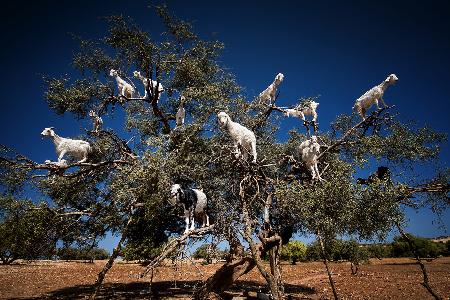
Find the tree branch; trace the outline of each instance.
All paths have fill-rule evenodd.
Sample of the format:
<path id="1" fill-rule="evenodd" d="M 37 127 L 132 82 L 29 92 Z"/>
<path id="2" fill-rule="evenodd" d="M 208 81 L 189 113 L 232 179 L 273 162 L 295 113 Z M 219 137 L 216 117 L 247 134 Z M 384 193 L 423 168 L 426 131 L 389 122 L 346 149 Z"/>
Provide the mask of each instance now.
<path id="1" fill-rule="evenodd" d="M 122 234 L 121 238 L 116 246 L 113 251 L 110 257 L 104 267 L 99 273 L 96 281 L 94 285 L 95 289 L 95 290 L 91 296 L 90 299 L 95 299 L 95 298 L 106 275 L 106 274 L 113 265 L 113 264 L 115 260 L 119 255 L 121 251 L 123 242 L 125 241 L 128 231 L 129 225 L 132 223 L 133 219 L 133 215 L 131 215 L 128 220 L 122 232 Z"/>
<path id="2" fill-rule="evenodd" d="M 184 245 L 189 237 L 202 237 L 206 234 L 211 233 L 215 225 L 210 225 L 210 226 L 197 229 L 188 232 L 176 238 L 171 239 L 164 247 L 159 255 L 154 258 L 147 266 L 145 270 L 139 275 L 139 278 L 143 278 L 145 276 L 162 262 L 165 258 L 182 245 Z"/>
<path id="3" fill-rule="evenodd" d="M 325 265 L 329 280 L 331 288 L 332 288 L 333 295 L 335 300 L 339 300 L 338 295 L 335 286 L 333 278 L 332 279 L 332 274 L 329 267 L 326 253 L 325 248 L 321 234 L 319 229 L 318 228 L 316 234 L 320 245 L 321 251 L 323 258 L 324 265 Z"/>
<path id="4" fill-rule="evenodd" d="M 113 165 L 118 165 L 133 164 L 130 161 L 122 160 L 103 161 L 98 163 L 86 163 L 88 162 L 79 163 L 79 162 L 66 165 L 58 165 L 57 162 L 40 164 L 33 161 L 27 158 L 22 156 L 18 156 L 15 160 L 8 159 L 4 157 L 0 157 L 0 161 L 4 161 L 10 164 L 18 166 L 24 168 L 36 170 L 48 170 L 49 174 L 46 175 L 52 175 L 56 174 L 65 177 L 76 177 L 93 170 L 104 166 Z M 69 174 L 64 174 L 65 171 L 69 169 L 75 167 L 91 167 Z"/>
<path id="5" fill-rule="evenodd" d="M 393 106 L 389 107 L 385 107 L 381 108 L 374 112 L 368 117 L 364 120 L 361 121 L 348 130 L 342 137 L 330 146 L 325 149 L 317 158 L 317 160 L 321 160 L 319 159 L 326 153 L 343 144 L 347 143 L 346 139 L 357 129 L 359 128 L 363 128 L 374 122 L 382 112 L 386 110 L 395 107 Z"/>

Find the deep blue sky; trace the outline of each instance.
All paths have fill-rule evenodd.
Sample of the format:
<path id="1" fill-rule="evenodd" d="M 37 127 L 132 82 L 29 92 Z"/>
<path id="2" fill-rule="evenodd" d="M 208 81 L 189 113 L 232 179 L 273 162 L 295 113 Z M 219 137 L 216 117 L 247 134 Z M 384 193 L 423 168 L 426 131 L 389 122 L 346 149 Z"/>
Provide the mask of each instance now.
<path id="1" fill-rule="evenodd" d="M 292 105 L 301 96 L 321 95 L 318 111 L 321 130 L 327 131 L 329 122 L 338 114 L 351 111 L 355 99 L 368 89 L 383 80 L 390 73 L 396 73 L 400 82 L 386 91 L 385 99 L 388 104 L 395 104 L 402 120 L 417 120 L 420 125 L 428 124 L 439 131 L 449 133 L 450 67 L 450 5 L 447 1 L 371 1 L 275 1 L 167 1 L 170 9 L 181 18 L 191 20 L 201 37 L 222 40 L 226 46 L 220 61 L 236 75 L 238 83 L 246 88 L 245 93 L 251 98 L 266 87 L 278 72 L 284 73 L 285 79 L 281 86 L 280 105 Z M 160 33 L 161 25 L 154 13 L 147 9 L 147 1 L 10 1 L 3 4 L 1 62 L 1 94 L 0 143 L 10 146 L 39 162 L 56 158 L 52 144 L 48 140 L 42 141 L 39 134 L 44 127 L 55 126 L 62 136 L 75 136 L 91 126 L 88 122 L 74 120 L 70 115 L 61 117 L 49 110 L 43 98 L 44 89 L 40 74 L 55 75 L 72 74 L 71 57 L 77 47 L 67 33 L 72 32 L 88 38 L 97 38 L 105 35 L 106 25 L 97 17 L 118 14 L 131 16 L 138 24 L 156 36 Z M 448 229 L 439 229 L 432 214 L 422 210 L 419 214 L 408 212 L 410 223 L 408 230 L 417 235 L 430 236 L 449 234 Z M 283 121 L 283 131 L 295 127 L 304 130 L 294 118 Z M 449 144 L 445 143 L 441 159 L 442 165 L 447 166 L 450 158 Z M 107 127 L 120 128 L 122 119 L 117 118 L 104 122 Z M 450 227 L 450 212 L 443 216 L 444 226 Z M 101 246 L 112 249 L 112 239 L 107 239 Z"/>

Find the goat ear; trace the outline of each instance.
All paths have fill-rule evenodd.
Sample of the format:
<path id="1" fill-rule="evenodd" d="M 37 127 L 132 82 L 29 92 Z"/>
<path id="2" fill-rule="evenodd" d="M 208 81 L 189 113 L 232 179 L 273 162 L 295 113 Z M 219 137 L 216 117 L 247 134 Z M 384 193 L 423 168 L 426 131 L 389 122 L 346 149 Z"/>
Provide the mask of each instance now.
<path id="1" fill-rule="evenodd" d="M 49 129 L 53 129 L 52 130 L 56 128 L 54 127 L 49 127 Z"/>

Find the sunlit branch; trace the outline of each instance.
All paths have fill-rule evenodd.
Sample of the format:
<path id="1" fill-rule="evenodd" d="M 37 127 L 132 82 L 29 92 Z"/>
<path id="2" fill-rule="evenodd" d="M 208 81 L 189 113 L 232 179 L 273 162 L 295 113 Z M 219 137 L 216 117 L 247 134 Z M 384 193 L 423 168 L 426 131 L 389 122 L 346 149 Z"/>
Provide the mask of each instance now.
<path id="1" fill-rule="evenodd" d="M 23 156 L 19 156 L 14 160 L 8 159 L 0 156 L 0 161 L 4 161 L 9 164 L 14 165 L 21 168 L 33 170 L 47 170 L 50 172 L 46 175 L 59 175 L 63 177 L 75 177 L 89 172 L 96 169 L 106 166 L 125 165 L 132 164 L 132 162 L 124 160 L 120 160 L 104 161 L 97 163 L 89 163 L 85 162 L 79 163 L 80 162 L 64 165 L 58 165 L 57 162 L 40 164 L 33 161 Z M 80 167 L 80 170 L 73 173 L 68 174 L 64 174 L 65 171 L 76 167 Z M 42 177 L 42 174 L 37 176 Z M 82 168 L 84 167 L 90 167 L 88 168 Z"/>

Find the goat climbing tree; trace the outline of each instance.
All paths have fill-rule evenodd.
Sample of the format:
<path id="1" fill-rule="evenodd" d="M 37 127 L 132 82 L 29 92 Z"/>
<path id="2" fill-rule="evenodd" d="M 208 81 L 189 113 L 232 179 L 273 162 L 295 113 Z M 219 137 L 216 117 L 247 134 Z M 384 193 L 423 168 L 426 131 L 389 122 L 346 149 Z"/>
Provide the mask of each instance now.
<path id="1" fill-rule="evenodd" d="M 405 185 L 407 177 L 399 174 L 365 185 L 357 184 L 353 177 L 356 168 L 367 166 L 370 160 L 398 167 L 409 166 L 439 158 L 439 145 L 446 137 L 426 127 L 422 128 L 400 123 L 396 118 L 393 106 L 376 110 L 362 122 L 350 110 L 339 112 L 329 131 L 315 132 L 322 149 L 318 159 L 321 181 L 314 181 L 302 161 L 297 148 L 308 136 L 292 129 L 288 141 L 277 140 L 283 116 L 276 102 L 264 103 L 244 97 L 239 86 L 218 60 L 223 43 L 203 40 L 194 33 L 191 25 L 171 15 L 164 6 L 154 8 L 167 30 L 162 34 L 144 31 L 127 18 L 115 16 L 106 19 L 110 30 L 105 38 L 97 40 L 79 39 L 80 48 L 73 58 L 73 64 L 80 73 L 77 78 L 45 78 L 47 104 L 58 114 L 70 114 L 88 124 L 90 110 L 102 117 L 124 112 L 125 125 L 133 139 L 133 144 L 109 127 L 104 117 L 104 128 L 85 132 L 84 139 L 89 141 L 93 149 L 87 162 L 63 165 L 37 163 L 4 147 L 0 161 L 4 197 L 14 197 L 26 181 L 33 184 L 52 202 L 39 205 L 34 208 L 49 211 L 55 220 L 58 239 L 66 243 L 81 242 L 94 244 L 109 231 L 121 234 L 120 242 L 97 280 L 97 291 L 117 255 L 150 260 L 150 269 L 142 270 L 144 276 L 192 233 L 180 235 L 185 226 L 177 208 L 168 203 L 170 185 L 177 183 L 190 187 L 201 187 L 209 197 L 209 214 L 214 225 L 191 234 L 212 235 L 229 243 L 228 260 L 194 292 L 195 299 L 203 299 L 220 294 L 240 277 L 256 267 L 267 282 L 268 289 L 275 300 L 285 298 L 279 259 L 281 245 L 287 243 L 294 234 L 315 234 L 325 244 L 340 234 L 350 234 L 363 239 L 382 238 L 393 228 L 405 221 L 403 207 L 448 207 L 448 171 L 438 172 L 429 182 L 434 189 Z M 257 139 L 258 162 L 254 164 L 235 157 L 230 137 L 217 126 L 216 114 L 224 110 L 237 122 L 253 130 Z M 118 94 L 116 83 L 109 75 L 111 69 L 117 70 L 122 79 L 131 78 L 134 70 L 164 87 L 163 91 L 148 86 L 145 94 L 139 80 L 134 86 L 149 97 L 128 98 Z M 175 116 L 182 96 L 187 120 L 183 126 L 175 126 Z M 410 198 L 411 193 L 432 193 L 431 197 Z M 244 245 L 248 245 L 251 256 L 244 255 Z M 266 254 L 269 258 L 269 264 L 262 262 Z M 330 271 L 330 283 L 334 286 Z"/>

